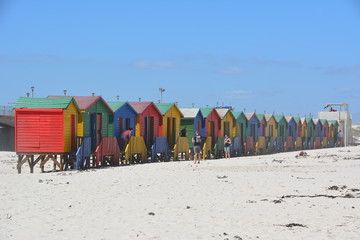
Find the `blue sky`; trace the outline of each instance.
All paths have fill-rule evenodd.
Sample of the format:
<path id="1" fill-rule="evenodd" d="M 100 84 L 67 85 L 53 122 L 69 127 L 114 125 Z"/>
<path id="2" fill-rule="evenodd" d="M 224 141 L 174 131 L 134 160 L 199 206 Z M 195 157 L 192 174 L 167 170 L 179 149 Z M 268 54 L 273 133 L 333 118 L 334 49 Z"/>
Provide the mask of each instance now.
<path id="1" fill-rule="evenodd" d="M 106 101 L 115 101 L 118 94 L 121 101 L 135 101 L 139 99 L 157 102 L 160 98 L 159 87 L 165 88 L 163 102 L 179 102 L 180 107 L 201 106 L 232 105 L 237 110 L 254 111 L 299 116 L 312 114 L 316 117 L 318 111 L 322 110 L 325 104 L 342 102 L 349 103 L 354 122 L 360 122 L 360 0 L 323 0 L 225 1 L 175 0 L 171 1 L 59 0 L 0 0 L 0 76 L 1 84 L 0 105 L 6 105 L 31 92 L 30 87 L 35 86 L 34 97 L 45 97 L 49 95 L 62 95 L 65 88 L 69 95 L 101 95 Z"/>

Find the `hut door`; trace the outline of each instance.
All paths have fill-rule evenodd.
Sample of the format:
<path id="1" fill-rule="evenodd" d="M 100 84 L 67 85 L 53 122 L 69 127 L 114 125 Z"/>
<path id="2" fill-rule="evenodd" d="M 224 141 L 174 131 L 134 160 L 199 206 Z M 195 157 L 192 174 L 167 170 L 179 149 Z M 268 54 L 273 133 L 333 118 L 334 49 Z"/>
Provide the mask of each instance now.
<path id="1" fill-rule="evenodd" d="M 91 143 L 91 147 L 92 151 L 94 151 L 96 146 L 96 140 L 95 136 L 96 130 L 96 121 L 95 114 L 91 114 L 90 117 L 90 131 Z"/>
<path id="2" fill-rule="evenodd" d="M 72 151 L 76 150 L 76 118 L 74 114 L 72 114 L 71 117 L 71 149 Z"/>
<path id="3" fill-rule="evenodd" d="M 167 127 L 166 132 L 167 140 L 170 147 L 172 143 L 171 142 L 172 138 L 171 133 L 172 135 L 172 124 L 171 120 L 172 120 L 169 116 L 167 119 Z M 163 131 L 165 130 L 164 128 Z"/>
<path id="4" fill-rule="evenodd" d="M 229 122 L 224 122 L 224 127 L 223 125 L 224 131 L 224 137 L 226 134 L 229 138 L 230 136 L 230 128 L 229 124 L 230 126 Z"/>
<path id="5" fill-rule="evenodd" d="M 146 117 L 144 118 L 145 122 L 145 142 L 148 148 L 150 148 L 152 146 L 154 138 L 154 117 Z"/>
<path id="6" fill-rule="evenodd" d="M 280 135 L 282 139 L 283 141 L 284 139 L 284 126 L 280 126 Z"/>
<path id="7" fill-rule="evenodd" d="M 96 132 L 96 145 L 97 147 L 100 143 L 102 137 L 101 133 L 102 123 L 102 116 L 101 114 L 97 114 Z"/>

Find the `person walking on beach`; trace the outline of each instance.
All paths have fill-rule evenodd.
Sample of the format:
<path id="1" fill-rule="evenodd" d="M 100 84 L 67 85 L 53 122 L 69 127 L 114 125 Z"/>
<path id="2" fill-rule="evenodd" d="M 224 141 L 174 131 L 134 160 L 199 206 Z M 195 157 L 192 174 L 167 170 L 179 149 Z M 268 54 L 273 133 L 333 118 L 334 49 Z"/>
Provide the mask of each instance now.
<path id="1" fill-rule="evenodd" d="M 230 159 L 230 153 L 231 139 L 226 135 L 225 134 L 224 144 L 225 158 L 226 158 Z"/>
<path id="2" fill-rule="evenodd" d="M 130 128 L 126 130 L 121 134 L 121 138 L 124 145 L 123 144 L 123 149 L 121 150 L 125 150 L 126 146 L 128 143 L 133 130 L 134 129 Z"/>
<path id="3" fill-rule="evenodd" d="M 193 139 L 192 140 L 193 144 L 194 142 L 194 162 L 195 164 L 197 160 L 198 163 L 200 163 L 201 155 L 200 157 L 201 149 L 201 144 L 202 138 L 200 134 L 199 135 L 199 130 L 197 130 L 195 135 Z"/>

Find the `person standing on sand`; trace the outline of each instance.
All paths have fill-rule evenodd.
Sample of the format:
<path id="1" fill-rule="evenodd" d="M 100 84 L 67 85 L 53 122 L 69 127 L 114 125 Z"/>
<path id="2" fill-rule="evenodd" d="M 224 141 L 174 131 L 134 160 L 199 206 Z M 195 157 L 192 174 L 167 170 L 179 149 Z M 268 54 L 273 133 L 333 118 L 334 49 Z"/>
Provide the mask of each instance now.
<path id="1" fill-rule="evenodd" d="M 202 138 L 200 134 L 199 135 L 199 130 L 197 130 L 195 135 L 193 139 L 192 140 L 193 144 L 194 142 L 194 162 L 195 164 L 197 160 L 198 162 L 199 163 L 200 163 L 201 155 L 200 157 L 201 149 L 201 144 Z"/>
<path id="2" fill-rule="evenodd" d="M 231 139 L 226 135 L 225 134 L 224 144 L 225 158 L 226 158 L 230 159 L 230 153 Z"/>

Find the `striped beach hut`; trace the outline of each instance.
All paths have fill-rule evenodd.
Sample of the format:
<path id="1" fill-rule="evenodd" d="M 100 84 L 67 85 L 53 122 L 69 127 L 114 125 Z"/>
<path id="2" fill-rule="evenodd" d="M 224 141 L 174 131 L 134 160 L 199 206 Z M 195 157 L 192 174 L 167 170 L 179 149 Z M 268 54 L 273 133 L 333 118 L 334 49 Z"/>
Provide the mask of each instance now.
<path id="1" fill-rule="evenodd" d="M 270 153 L 274 152 L 276 150 L 275 141 L 275 140 L 277 136 L 277 124 L 275 118 L 273 114 L 264 114 L 266 120 L 265 137 L 266 135 L 267 145 L 267 151 Z"/>
<path id="2" fill-rule="evenodd" d="M 220 117 L 221 121 L 220 120 L 221 129 L 219 137 L 220 136 L 224 136 L 226 135 L 232 138 L 235 136 L 236 132 L 236 120 L 230 108 L 215 108 L 215 109 Z"/>
<path id="3" fill-rule="evenodd" d="M 221 134 L 221 121 L 220 117 L 215 108 L 209 107 L 201 107 L 200 110 L 204 118 L 205 126 L 205 136 L 208 136 L 212 138 L 212 147 L 214 147 L 215 143 L 217 140 L 218 136 L 222 135 Z"/>
<path id="4" fill-rule="evenodd" d="M 137 113 L 135 132 L 135 136 L 142 136 L 148 149 L 153 145 L 155 138 L 159 136 L 159 129 L 162 119 L 162 114 L 153 102 L 128 102 Z"/>
<path id="5" fill-rule="evenodd" d="M 274 115 L 277 125 L 277 130 L 276 145 L 277 151 L 283 151 L 284 143 L 286 139 L 287 133 L 286 134 L 287 126 L 287 122 L 284 116 L 282 115 Z"/>
<path id="6" fill-rule="evenodd" d="M 267 148 L 267 143 L 265 133 L 267 123 L 266 120 L 265 114 L 256 114 L 256 115 L 260 122 L 259 123 L 259 135 L 258 140 L 256 143 L 256 150 L 257 154 L 260 154 L 266 152 Z"/>
<path id="7" fill-rule="evenodd" d="M 92 151 L 95 151 L 96 147 L 100 144 L 102 137 L 112 137 L 114 134 L 113 126 L 113 122 L 114 118 L 113 111 L 109 105 L 105 101 L 101 96 L 72 96 L 75 100 L 81 111 L 81 115 L 79 118 L 77 132 L 79 137 L 91 137 L 91 147 Z M 49 98 L 62 98 L 65 96 L 49 96 Z"/>
<path id="8" fill-rule="evenodd" d="M 294 145 L 296 138 L 296 134 L 297 124 L 294 118 L 295 117 L 290 116 L 286 116 L 285 118 L 287 123 L 287 131 L 285 143 L 285 151 L 292 150 L 294 149 Z"/>
<path id="9" fill-rule="evenodd" d="M 169 147 L 172 149 L 176 142 L 177 137 L 179 136 L 180 130 L 180 121 L 183 116 L 182 112 L 178 108 L 175 103 L 159 103 L 155 104 L 160 111 L 162 115 L 162 124 L 160 125 L 159 132 L 159 136 L 166 137 Z"/>
<path id="10" fill-rule="evenodd" d="M 77 123 L 79 120 L 80 110 L 75 100 L 71 97 L 49 99 L 51 98 L 30 98 L 20 97 L 15 106 L 15 150 L 19 157 L 18 168 L 19 174 L 21 171 L 21 165 L 29 160 L 31 172 L 33 172 L 33 168 L 36 163 L 41 160 L 41 166 L 43 170 L 45 162 L 51 159 L 62 169 L 70 154 L 76 150 Z M 56 155 L 60 155 L 60 162 L 57 161 Z M 39 155 L 38 159 L 34 161 L 34 155 Z"/>
<path id="11" fill-rule="evenodd" d="M 327 120 L 325 119 L 320 119 L 322 126 L 321 142 L 321 146 L 324 148 L 328 147 L 328 142 L 329 138 L 328 133 L 329 135 L 329 124 Z"/>
<path id="12" fill-rule="evenodd" d="M 329 147 L 334 147 L 335 145 L 335 136 L 337 135 L 338 131 L 338 129 L 339 125 L 337 120 L 328 120 L 329 126 L 329 131 L 328 135 L 329 139 Z"/>
<path id="13" fill-rule="evenodd" d="M 133 108 L 128 102 L 107 102 L 108 104 L 114 112 L 114 135 L 118 141 L 120 145 L 120 149 L 124 149 L 124 147 L 120 140 L 121 140 L 121 134 L 126 130 L 130 129 L 130 128 L 134 130 L 133 132 L 132 130 L 132 136 L 135 136 L 135 128 L 137 112 Z"/>
<path id="14" fill-rule="evenodd" d="M 314 146 L 315 135 L 314 130 L 315 130 L 315 126 L 314 122 L 312 118 L 306 118 L 307 128 L 307 147 L 308 149 L 312 149 Z"/>
<path id="15" fill-rule="evenodd" d="M 187 135 L 188 139 L 189 147 L 193 147 L 192 139 L 195 135 L 196 131 L 199 130 L 201 136 L 206 136 L 205 133 L 205 127 L 204 119 L 202 113 L 199 108 L 179 108 L 182 114 L 183 114 L 183 118 L 181 118 L 180 124 L 180 128 L 182 129 L 186 127 L 187 131 Z"/>
<path id="16" fill-rule="evenodd" d="M 245 116 L 247 120 L 247 126 L 246 130 L 247 134 L 246 135 L 245 146 L 244 148 L 245 154 L 249 154 L 251 155 L 255 153 L 255 145 L 258 140 L 259 134 L 259 129 L 260 121 L 257 117 L 255 113 L 244 113 Z"/>
<path id="17" fill-rule="evenodd" d="M 319 118 L 315 118 L 313 119 L 314 123 L 314 148 L 319 148 L 321 147 L 322 133 L 322 124 L 320 119 Z"/>
<path id="18" fill-rule="evenodd" d="M 247 119 L 244 113 L 242 112 L 233 112 L 233 114 L 236 120 L 236 136 L 240 137 L 241 144 L 242 142 L 243 144 L 246 138 L 246 133 Z"/>

